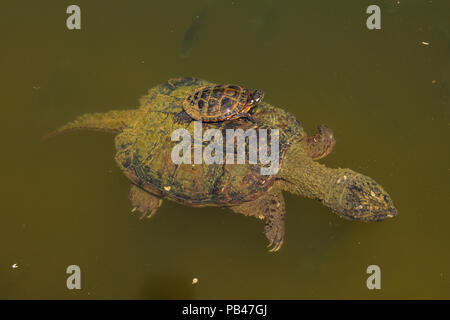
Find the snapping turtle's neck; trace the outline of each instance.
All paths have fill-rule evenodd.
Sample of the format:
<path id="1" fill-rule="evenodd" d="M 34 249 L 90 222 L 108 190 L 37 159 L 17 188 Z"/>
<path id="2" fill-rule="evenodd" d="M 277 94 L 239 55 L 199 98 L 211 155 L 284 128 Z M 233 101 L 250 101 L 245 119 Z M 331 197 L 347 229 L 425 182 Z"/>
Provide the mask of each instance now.
<path id="1" fill-rule="evenodd" d="M 303 149 L 301 141 L 292 145 L 287 151 L 283 161 L 282 161 L 277 183 L 282 189 L 295 194 L 321 201 L 325 206 L 329 207 L 341 217 L 352 220 L 365 221 L 377 221 L 396 216 L 397 212 L 390 197 L 382 187 L 372 179 L 366 176 L 349 169 L 332 169 L 316 162 L 306 155 Z"/>
<path id="2" fill-rule="evenodd" d="M 327 194 L 332 180 L 335 175 L 338 174 L 338 169 L 332 169 L 316 162 L 306 155 L 300 142 L 296 142 L 287 150 L 285 155 L 281 164 L 281 169 L 277 177 L 281 184 L 283 190 L 299 195 L 318 200 L 325 200 Z"/>

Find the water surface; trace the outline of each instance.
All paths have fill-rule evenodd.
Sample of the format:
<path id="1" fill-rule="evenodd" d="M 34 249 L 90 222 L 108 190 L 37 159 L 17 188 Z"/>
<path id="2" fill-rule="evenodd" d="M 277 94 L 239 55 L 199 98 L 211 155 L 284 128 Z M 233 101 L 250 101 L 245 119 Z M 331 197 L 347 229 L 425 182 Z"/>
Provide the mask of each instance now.
<path id="1" fill-rule="evenodd" d="M 139 299 L 190 298 L 337 299 L 450 298 L 449 169 L 450 52 L 449 3 L 445 1 L 228 1 L 159 1 L 110 2 L 106 1 L 78 1 L 82 11 L 82 30 L 70 32 L 65 26 L 67 3 L 58 1 L 22 4 L 7 0 L 1 7 L 2 125 L 0 129 L 2 180 L 0 210 L 0 298 L 96 298 L 135 298 Z M 138 98 L 153 86 L 177 76 L 195 76 L 219 83 L 235 83 L 265 90 L 265 100 L 294 114 L 311 134 L 321 122 L 334 129 L 338 142 L 333 153 L 321 162 L 331 167 L 348 167 L 374 178 L 391 194 L 400 216 L 381 223 L 362 224 L 343 220 L 315 201 L 286 194 L 287 226 L 285 245 L 276 255 L 267 252 L 262 222 L 218 208 L 190 208 L 166 201 L 153 219 L 141 221 L 132 211 L 128 198 L 129 183 L 114 162 L 113 135 L 86 132 L 74 133 L 42 143 L 40 137 L 82 113 L 137 107 Z M 181 56 L 183 39 L 194 18 L 206 6 L 211 6 L 197 28 L 187 57 Z M 377 3 L 382 9 L 382 30 L 370 31 L 365 27 L 366 7 Z M 366 286 L 366 267 L 373 264 L 382 267 L 382 290 L 369 291 Z M 66 266 L 78 264 L 82 271 L 82 291 L 66 289 Z M 200 281 L 194 286 L 190 283 L 195 276 Z"/>

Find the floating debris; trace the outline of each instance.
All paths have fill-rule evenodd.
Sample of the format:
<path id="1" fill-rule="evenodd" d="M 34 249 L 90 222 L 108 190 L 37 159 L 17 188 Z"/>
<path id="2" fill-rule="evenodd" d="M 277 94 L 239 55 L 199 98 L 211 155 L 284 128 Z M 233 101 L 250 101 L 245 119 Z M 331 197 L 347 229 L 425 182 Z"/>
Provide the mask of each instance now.
<path id="1" fill-rule="evenodd" d="M 199 281 L 198 278 L 193 278 L 192 281 L 192 285 L 196 285 L 198 282 Z"/>
<path id="2" fill-rule="evenodd" d="M 424 41 L 420 42 L 424 45 L 428 46 L 429 45 L 431 44 L 429 43 Z"/>
<path id="3" fill-rule="evenodd" d="M 15 262 L 12 266 L 13 269 L 18 269 L 19 267 L 20 266 L 16 263 Z"/>

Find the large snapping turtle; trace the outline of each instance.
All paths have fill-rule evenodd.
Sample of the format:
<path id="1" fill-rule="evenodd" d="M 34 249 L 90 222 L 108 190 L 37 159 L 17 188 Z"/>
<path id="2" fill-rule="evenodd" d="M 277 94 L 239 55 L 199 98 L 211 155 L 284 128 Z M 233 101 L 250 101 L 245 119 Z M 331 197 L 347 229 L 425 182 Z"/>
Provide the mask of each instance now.
<path id="1" fill-rule="evenodd" d="M 162 203 L 163 197 L 185 205 L 197 207 L 212 206 L 228 207 L 235 212 L 260 218 L 266 221 L 265 234 L 272 246 L 271 251 L 277 251 L 283 244 L 285 208 L 282 190 L 318 200 L 344 218 L 361 221 L 377 221 L 396 216 L 397 212 L 390 197 L 379 184 L 372 179 L 349 169 L 331 169 L 314 161 L 330 153 L 335 143 L 333 132 L 325 126 L 319 126 L 316 136 L 307 136 L 301 124 L 287 112 L 263 102 L 253 109 L 252 116 L 256 122 L 240 119 L 215 123 L 203 123 L 201 128 L 205 134 L 207 129 L 219 129 L 215 135 L 210 135 L 209 140 L 195 132 L 199 127 L 199 123 L 178 121 L 186 95 L 200 87 L 213 84 L 207 81 L 193 78 L 182 78 L 170 80 L 149 90 L 148 94 L 140 99 L 140 107 L 136 109 L 84 115 L 57 130 L 53 134 L 82 129 L 108 131 L 117 133 L 115 140 L 117 152 L 115 158 L 119 166 L 132 183 L 130 194 L 131 204 L 145 216 L 151 217 Z M 222 142 L 225 146 L 226 129 L 267 129 L 258 133 L 260 138 L 264 132 L 272 144 L 266 143 L 266 154 L 279 156 L 279 165 L 272 174 L 261 174 L 263 168 L 268 168 L 268 161 L 239 164 L 218 161 L 231 155 L 232 160 L 239 153 L 238 138 L 232 141 L 233 150 L 224 148 L 223 157 L 215 158 L 217 163 L 187 161 L 195 157 L 195 149 L 200 147 L 200 156 L 206 154 L 207 148 L 213 156 L 221 155 L 218 148 L 211 151 L 212 142 Z M 194 138 L 192 143 L 184 144 L 185 153 L 176 148 L 182 144 L 177 140 L 172 141 L 174 132 L 188 133 Z M 251 136 L 244 138 L 244 153 L 248 159 L 251 141 Z M 274 129 L 278 129 L 279 149 L 275 148 L 276 137 Z M 184 162 L 174 161 L 174 157 L 183 155 Z M 192 149 L 193 157 L 185 151 Z M 261 152 L 261 142 L 257 150 Z"/>

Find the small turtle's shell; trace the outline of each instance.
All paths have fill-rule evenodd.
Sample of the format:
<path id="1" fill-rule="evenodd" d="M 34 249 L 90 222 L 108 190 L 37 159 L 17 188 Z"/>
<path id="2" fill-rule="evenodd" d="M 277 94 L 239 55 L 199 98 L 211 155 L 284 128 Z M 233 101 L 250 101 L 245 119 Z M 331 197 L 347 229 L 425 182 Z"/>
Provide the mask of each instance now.
<path id="1" fill-rule="evenodd" d="M 234 85 L 216 85 L 212 86 L 206 86 L 198 88 L 186 96 L 182 106 L 185 112 L 195 120 L 206 122 L 216 122 L 238 118 L 240 112 L 248 112 L 250 105 L 247 103 L 251 94 L 250 91 L 243 87 Z"/>
<path id="2" fill-rule="evenodd" d="M 165 197 L 189 206 L 221 206 L 234 205 L 258 198 L 272 186 L 275 180 L 276 175 L 261 175 L 261 168 L 268 165 L 259 162 L 255 164 L 246 163 L 242 164 L 207 164 L 203 161 L 199 164 L 175 164 L 172 160 L 172 150 L 180 141 L 173 141 L 171 137 L 175 130 L 182 129 L 187 130 L 193 138 L 195 134 L 195 122 L 181 123 L 176 120 L 183 109 L 182 104 L 188 94 L 202 87 L 216 87 L 213 83 L 193 78 L 172 79 L 149 90 L 148 94 L 140 99 L 141 105 L 135 116 L 135 122 L 115 137 L 117 153 L 115 159 L 126 176 L 139 187 L 159 197 Z M 202 123 L 203 133 L 210 129 L 222 130 L 224 138 L 226 129 L 270 129 L 275 128 L 279 129 L 279 157 L 281 166 L 284 153 L 293 141 L 304 138 L 305 134 L 301 125 L 294 117 L 284 110 L 276 108 L 263 101 L 252 115 L 257 122 L 252 122 L 241 119 L 230 121 Z M 191 152 L 193 156 L 197 143 L 192 138 Z M 211 142 L 201 141 L 204 149 Z M 233 158 L 237 158 L 236 147 Z M 246 142 L 245 150 L 249 150 Z M 271 152 L 269 145 L 267 151 Z M 271 135 L 271 129 L 267 134 Z"/>

